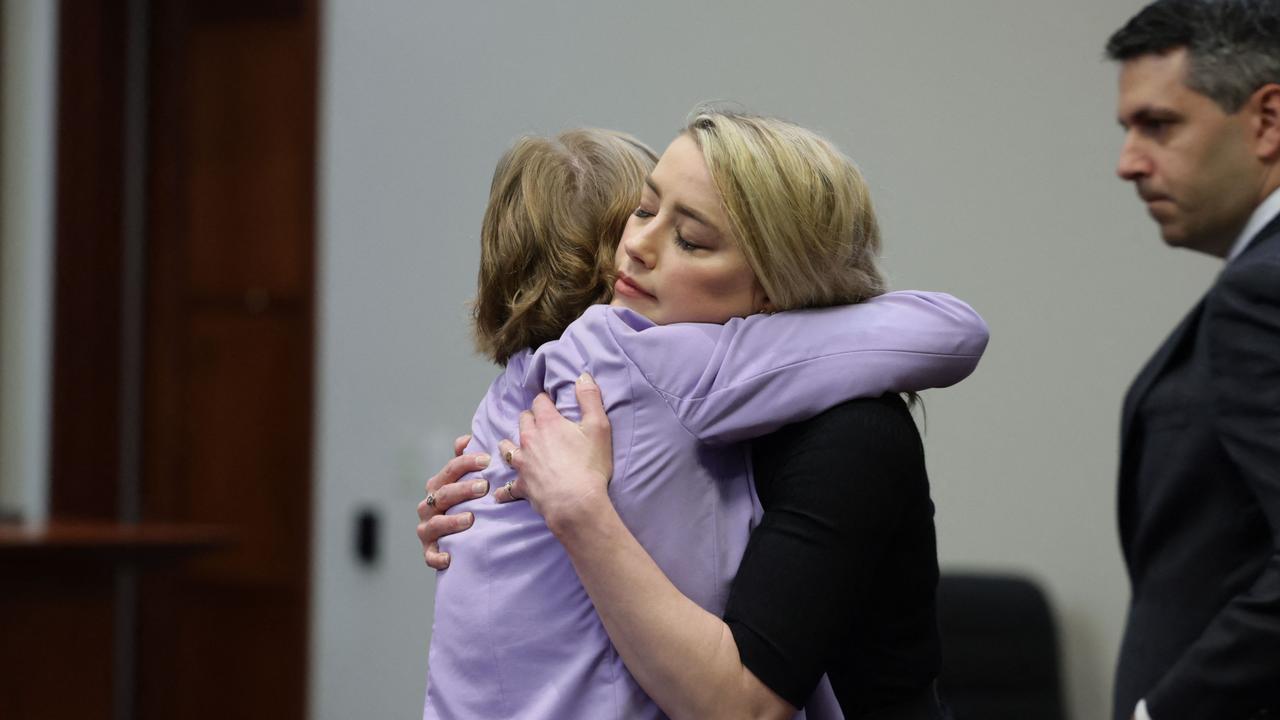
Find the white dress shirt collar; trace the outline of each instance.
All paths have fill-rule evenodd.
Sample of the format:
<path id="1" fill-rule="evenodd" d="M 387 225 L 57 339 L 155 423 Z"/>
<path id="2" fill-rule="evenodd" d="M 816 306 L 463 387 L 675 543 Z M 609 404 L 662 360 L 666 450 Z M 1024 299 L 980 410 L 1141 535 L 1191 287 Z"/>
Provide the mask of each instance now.
<path id="1" fill-rule="evenodd" d="M 1280 188 L 1277 188 L 1256 207 L 1244 229 L 1234 243 L 1226 261 L 1230 262 L 1240 255 L 1258 233 L 1273 219 L 1280 214 Z"/>

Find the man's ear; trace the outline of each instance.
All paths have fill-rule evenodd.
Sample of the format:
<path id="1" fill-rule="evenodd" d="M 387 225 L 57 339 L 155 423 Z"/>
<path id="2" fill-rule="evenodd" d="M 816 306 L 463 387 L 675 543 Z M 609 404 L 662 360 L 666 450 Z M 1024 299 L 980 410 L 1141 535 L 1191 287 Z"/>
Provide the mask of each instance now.
<path id="1" fill-rule="evenodd" d="M 1273 162 L 1280 161 L 1280 84 L 1270 83 L 1257 89 L 1248 102 L 1255 108 L 1255 152 L 1260 159 Z"/>

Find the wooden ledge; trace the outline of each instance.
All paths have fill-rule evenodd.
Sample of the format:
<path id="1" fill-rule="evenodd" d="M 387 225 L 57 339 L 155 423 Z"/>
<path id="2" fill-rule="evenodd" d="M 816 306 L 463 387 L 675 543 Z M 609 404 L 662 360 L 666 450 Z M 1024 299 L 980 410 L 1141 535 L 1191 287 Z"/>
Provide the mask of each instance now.
<path id="1" fill-rule="evenodd" d="M 70 559 L 146 560 L 172 558 L 230 547 L 236 538 L 232 528 L 220 526 L 161 523 L 126 524 L 97 521 L 78 521 L 56 520 L 42 525 L 12 523 L 0 525 L 0 560 L 56 557 Z"/>

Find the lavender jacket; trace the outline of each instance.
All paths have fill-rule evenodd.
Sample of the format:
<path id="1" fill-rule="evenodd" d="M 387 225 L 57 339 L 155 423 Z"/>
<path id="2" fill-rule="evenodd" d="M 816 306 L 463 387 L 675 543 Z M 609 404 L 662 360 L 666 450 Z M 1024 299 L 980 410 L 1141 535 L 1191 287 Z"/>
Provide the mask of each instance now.
<path id="1" fill-rule="evenodd" d="M 713 614 L 721 614 L 749 534 L 760 513 L 750 474 L 750 453 L 743 441 L 817 414 L 848 399 L 952 385 L 973 372 L 988 340 L 986 324 L 967 304 L 945 294 L 897 291 L 857 305 L 737 318 L 725 324 L 679 324 L 660 326 L 629 310 L 596 305 L 573 323 L 559 340 L 513 356 L 488 391 L 474 417 L 469 452 L 488 452 L 496 459 L 482 474 L 496 489 L 515 477 L 498 456 L 498 440 L 517 437 L 517 415 L 545 390 L 565 416 L 578 419 L 573 381 L 586 370 L 600 386 L 613 434 L 614 474 L 608 492 L 623 521 L 679 590 Z M 561 545 L 528 503 L 496 504 L 492 494 L 449 511 L 475 513 L 474 527 L 439 542 L 454 561 L 438 576 L 424 718 L 487 720 L 498 718 L 616 720 L 665 717 L 625 669 Z"/>

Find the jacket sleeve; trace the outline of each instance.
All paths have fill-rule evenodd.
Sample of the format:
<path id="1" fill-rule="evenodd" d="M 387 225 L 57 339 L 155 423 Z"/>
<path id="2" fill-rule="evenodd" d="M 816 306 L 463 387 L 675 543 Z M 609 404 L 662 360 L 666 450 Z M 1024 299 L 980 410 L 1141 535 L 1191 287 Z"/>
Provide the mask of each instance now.
<path id="1" fill-rule="evenodd" d="M 1184 718 L 1249 718 L 1262 709 L 1280 710 L 1280 258 L 1273 256 L 1236 267 L 1228 266 L 1206 310 L 1215 423 L 1226 454 L 1255 495 L 1271 531 L 1272 545 L 1270 557 L 1251 587 L 1228 602 L 1192 646 L 1146 697 L 1151 717 L 1157 720 Z"/>
<path id="2" fill-rule="evenodd" d="M 988 342 L 988 329 L 981 317 L 962 301 L 943 293 L 894 292 L 854 305 L 754 316 L 729 321 L 714 337 L 695 326 L 653 328 L 664 333 L 685 333 L 683 340 L 672 343 L 641 343 L 638 337 L 625 348 L 640 372 L 665 398 L 683 425 L 701 441 L 723 443 L 758 437 L 791 422 L 809 418 L 846 400 L 953 385 L 972 373 Z"/>

